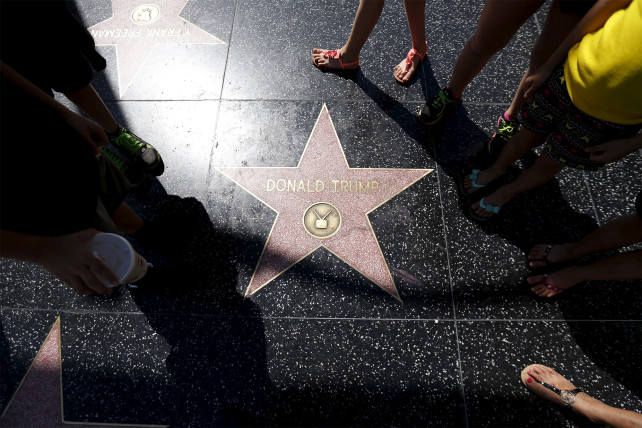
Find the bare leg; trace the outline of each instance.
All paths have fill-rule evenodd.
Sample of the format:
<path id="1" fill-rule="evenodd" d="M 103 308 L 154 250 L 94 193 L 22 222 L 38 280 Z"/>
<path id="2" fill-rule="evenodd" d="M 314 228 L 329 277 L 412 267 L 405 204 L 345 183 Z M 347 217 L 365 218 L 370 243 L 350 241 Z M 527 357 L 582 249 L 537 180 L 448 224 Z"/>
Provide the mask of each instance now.
<path id="1" fill-rule="evenodd" d="M 520 175 L 516 180 L 499 188 L 494 192 L 485 198 L 485 203 L 495 206 L 501 207 L 507 202 L 515 196 L 528 190 L 538 187 L 553 178 L 557 173 L 563 169 L 562 165 L 551 158 L 546 152 L 542 152 L 534 164 Z M 475 202 L 471 207 L 477 216 L 482 217 L 489 217 L 494 214 L 488 212 L 481 208 L 479 202 Z"/>
<path id="2" fill-rule="evenodd" d="M 340 50 L 340 57 L 344 64 L 358 61 L 359 54 L 373 29 L 378 21 L 383 9 L 384 0 L 361 0 L 359 6 L 350 35 L 346 43 Z M 341 69 L 338 59 L 326 58 L 323 55 L 326 50 L 315 48 L 313 51 L 312 60 L 314 64 L 320 68 L 327 69 Z"/>
<path id="3" fill-rule="evenodd" d="M 507 144 L 503 149 L 495 163 L 487 169 L 480 172 L 476 181 L 479 184 L 487 184 L 503 175 L 508 167 L 514 162 L 521 157 L 531 149 L 540 145 L 545 141 L 546 136 L 534 133 L 526 129 L 522 128 L 511 138 L 511 144 Z M 472 185 L 472 181 L 468 176 L 464 180 L 464 187 L 469 193 L 473 193 Z"/>
<path id="4" fill-rule="evenodd" d="M 422 55 L 426 55 L 427 49 L 425 34 L 425 0 L 404 0 L 404 5 L 406 12 L 407 18 L 412 40 L 412 48 Z M 406 71 L 406 59 L 404 58 L 395 68 L 393 74 L 404 82 L 410 81 L 421 61 L 421 57 L 415 55 L 409 68 Z"/>
<path id="5" fill-rule="evenodd" d="M 488 0 L 483 9 L 478 24 L 476 32 L 467 43 L 459 56 L 448 85 L 454 96 L 459 96 L 467 86 L 484 67 L 493 55 L 506 46 L 512 37 L 528 18 L 535 13 L 544 2 L 543 0 L 527 0 L 523 1 L 505 0 Z"/>
<path id="6" fill-rule="evenodd" d="M 90 83 L 85 88 L 70 92 L 65 92 L 64 95 L 75 104 L 79 107 L 105 129 L 106 132 L 111 133 L 118 129 L 118 124 L 115 119 L 105 105 L 103 101 Z"/>
<path id="7" fill-rule="evenodd" d="M 548 59 L 555 49 L 564 39 L 579 21 L 579 17 L 573 13 L 563 13 L 560 8 L 558 0 L 555 0 L 551 6 L 545 25 L 531 52 L 529 67 L 523 77 L 515 94 L 512 102 L 506 112 L 507 116 L 513 120 L 517 118 L 517 114 L 524 100 L 524 83 L 526 78 L 530 76 L 532 70 L 536 70 Z"/>
<path id="8" fill-rule="evenodd" d="M 544 266 L 546 262 L 555 263 L 568 260 L 577 260 L 594 253 L 623 247 L 638 242 L 642 242 L 642 221 L 637 215 L 633 214 L 620 217 L 613 221 L 595 230 L 579 241 L 574 243 L 559 245 L 554 245 L 546 256 L 546 244 L 535 246 L 529 253 L 530 266 L 534 268 Z"/>
<path id="9" fill-rule="evenodd" d="M 119 206 L 114 213 L 112 213 L 110 217 L 119 230 L 125 233 L 130 234 L 137 232 L 143 225 L 143 219 L 136 213 L 124 202 L 119 205 Z"/>
<path id="10" fill-rule="evenodd" d="M 638 427 L 642 426 L 642 414 L 612 407 L 590 396 L 584 392 L 579 392 L 576 397 L 576 400 L 572 407 L 573 411 L 584 416 L 594 423 L 617 427 Z M 565 378 L 552 369 L 548 367 L 540 365 L 532 365 L 526 367 L 522 373 L 522 381 L 526 387 L 541 397 L 549 400 L 557 404 L 562 405 L 562 401 L 559 395 L 541 385 L 539 382 L 543 382 L 553 386 L 561 390 L 572 390 L 576 387 Z"/>

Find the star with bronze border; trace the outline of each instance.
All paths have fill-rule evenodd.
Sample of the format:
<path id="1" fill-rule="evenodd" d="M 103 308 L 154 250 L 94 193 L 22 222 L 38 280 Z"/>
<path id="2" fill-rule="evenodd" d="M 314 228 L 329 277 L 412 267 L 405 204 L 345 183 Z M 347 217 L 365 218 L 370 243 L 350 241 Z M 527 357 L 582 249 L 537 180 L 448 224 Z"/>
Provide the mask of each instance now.
<path id="1" fill-rule="evenodd" d="M 421 169 L 350 168 L 327 108 L 324 104 L 297 167 L 220 167 L 216 169 L 276 212 L 277 216 L 245 294 L 252 295 L 319 248 L 323 247 L 397 299 L 401 299 L 369 219 L 368 214 L 434 170 Z"/>
<path id="2" fill-rule="evenodd" d="M 112 17 L 93 26 L 88 28 L 95 41 L 97 46 L 106 45 L 115 45 L 117 59 L 119 92 L 122 97 L 141 68 L 156 46 L 160 44 L 224 44 L 224 42 L 179 16 L 188 1 L 183 0 L 151 0 L 133 1 L 125 0 L 112 0 Z"/>

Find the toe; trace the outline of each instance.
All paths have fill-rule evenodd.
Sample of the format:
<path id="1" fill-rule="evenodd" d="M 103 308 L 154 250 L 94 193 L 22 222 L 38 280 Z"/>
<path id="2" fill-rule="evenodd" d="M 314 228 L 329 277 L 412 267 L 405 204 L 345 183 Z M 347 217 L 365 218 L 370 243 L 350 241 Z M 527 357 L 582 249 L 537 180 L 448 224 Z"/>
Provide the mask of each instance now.
<path id="1" fill-rule="evenodd" d="M 544 293 L 546 289 L 546 288 L 540 285 L 533 287 L 530 289 L 536 294 L 540 296 L 542 296 Z"/>
<path id="2" fill-rule="evenodd" d="M 464 185 L 463 183 L 464 190 L 466 193 L 471 194 L 471 181 L 468 177 L 464 179 Z"/>
<path id="3" fill-rule="evenodd" d="M 327 67 L 329 63 L 328 59 L 321 57 L 319 58 L 317 58 L 315 62 L 314 60 L 315 65 L 320 68 L 325 68 Z"/>
<path id="4" fill-rule="evenodd" d="M 544 278 L 544 276 L 542 275 L 538 275 L 536 276 L 532 276 L 527 278 L 527 282 L 532 285 L 540 283 Z"/>
<path id="5" fill-rule="evenodd" d="M 545 255 L 545 251 L 546 245 L 537 245 L 530 250 L 527 257 L 530 262 L 530 267 L 539 267 L 545 265 L 543 261 Z"/>
<path id="6" fill-rule="evenodd" d="M 530 257 L 528 258 L 532 260 L 528 263 L 531 268 L 537 268 L 542 267 L 546 265 L 544 262 L 537 260 L 533 260 Z"/>
<path id="7" fill-rule="evenodd" d="M 550 368 L 546 366 L 540 365 L 536 365 L 533 370 L 533 375 L 536 379 L 541 381 L 550 380 L 551 375 L 555 374 L 555 371 Z"/>

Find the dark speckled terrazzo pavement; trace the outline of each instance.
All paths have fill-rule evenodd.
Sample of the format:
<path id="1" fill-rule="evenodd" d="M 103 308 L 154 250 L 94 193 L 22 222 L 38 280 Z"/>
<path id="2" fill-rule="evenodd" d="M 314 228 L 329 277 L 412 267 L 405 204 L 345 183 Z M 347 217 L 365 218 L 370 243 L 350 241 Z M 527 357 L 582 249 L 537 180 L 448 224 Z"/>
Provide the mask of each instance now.
<path id="1" fill-rule="evenodd" d="M 410 47 L 406 18 L 400 2 L 387 1 L 381 19 L 361 54 L 362 71 L 350 77 L 320 72 L 309 62 L 312 47 L 338 48 L 348 35 L 358 0 L 189 0 L 180 15 L 224 44 L 162 44 L 153 48 L 126 90 L 119 90 L 119 57 L 116 46 L 98 46 L 109 67 L 94 77 L 94 85 L 118 121 L 156 146 L 164 157 L 167 172 L 146 187 L 132 192 L 127 201 L 146 219 L 163 226 L 163 240 L 131 242 L 155 267 L 143 289 L 120 288 L 111 296 L 80 296 L 37 265 L 0 259 L 0 414 L 6 409 L 55 322 L 60 317 L 62 414 L 66 422 L 186 426 L 592 426 L 585 419 L 533 396 L 520 384 L 520 369 L 533 362 L 552 366 L 588 392 L 614 406 L 642 412 L 642 288 L 639 282 L 596 282 L 577 287 L 553 300 L 538 299 L 525 287 L 527 250 L 537 243 L 574 241 L 616 217 L 633 212 L 634 197 L 641 189 L 642 154 L 635 153 L 595 174 L 567 169 L 547 185 L 520 196 L 506 206 L 501 219 L 483 225 L 470 221 L 457 188 L 460 175 L 475 161 L 499 114 L 506 108 L 527 64 L 530 49 L 542 26 L 545 8 L 533 16 L 469 86 L 453 118 L 440 129 L 427 132 L 417 126 L 416 110 L 447 81 L 460 50 L 474 30 L 483 2 L 479 0 L 427 1 L 426 16 L 429 55 L 416 79 L 406 88 L 393 81 L 392 70 Z M 350 168 L 434 170 L 369 214 L 369 220 L 398 292 L 400 301 L 322 245 L 251 296 L 245 295 L 278 214 L 230 179 L 217 168 L 296 167 L 325 105 Z M 70 9 L 89 27 L 111 17 L 111 0 L 70 2 Z M 514 173 L 535 160 L 533 152 L 517 163 Z M 369 253 L 357 241 L 352 249 Z M 52 400 L 45 394 L 34 401 Z"/>

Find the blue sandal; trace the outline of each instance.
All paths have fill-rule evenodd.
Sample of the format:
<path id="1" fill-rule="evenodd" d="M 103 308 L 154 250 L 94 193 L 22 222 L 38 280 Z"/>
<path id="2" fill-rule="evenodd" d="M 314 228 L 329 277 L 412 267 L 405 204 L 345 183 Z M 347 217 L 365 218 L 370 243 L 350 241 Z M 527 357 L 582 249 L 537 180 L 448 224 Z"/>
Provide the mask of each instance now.
<path id="1" fill-rule="evenodd" d="M 474 214 L 474 211 L 471 206 L 469 209 L 469 213 L 472 218 L 479 221 L 488 221 L 500 212 L 501 207 L 494 206 L 490 204 L 484 204 L 485 197 L 479 201 L 479 205 L 484 211 L 489 212 L 494 214 L 493 216 L 487 217 L 480 217 Z"/>
<path id="2" fill-rule="evenodd" d="M 469 197 L 473 195 L 476 191 L 483 188 L 488 185 L 478 184 L 476 180 L 480 171 L 479 169 L 473 169 L 471 173 L 467 177 L 472 180 L 472 186 L 468 189 L 464 189 L 464 183 L 465 177 L 460 183 L 459 188 L 462 195 Z M 476 189 L 475 192 L 467 192 L 471 189 Z"/>

